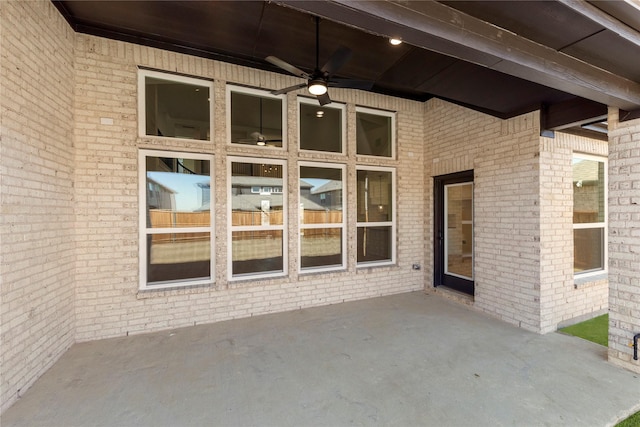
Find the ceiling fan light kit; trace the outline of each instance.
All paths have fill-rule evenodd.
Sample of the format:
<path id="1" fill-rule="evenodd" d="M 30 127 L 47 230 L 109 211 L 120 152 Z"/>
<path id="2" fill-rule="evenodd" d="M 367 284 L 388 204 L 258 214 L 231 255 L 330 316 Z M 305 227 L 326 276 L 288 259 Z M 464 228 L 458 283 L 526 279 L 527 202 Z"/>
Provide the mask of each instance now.
<path id="1" fill-rule="evenodd" d="M 308 91 L 313 95 L 317 96 L 325 94 L 327 91 L 327 87 L 326 83 L 323 79 L 319 78 L 310 81 L 308 85 Z"/>
<path id="2" fill-rule="evenodd" d="M 295 66 L 274 56 L 269 56 L 265 58 L 266 61 L 296 76 L 307 80 L 307 83 L 298 84 L 282 89 L 272 91 L 271 94 L 278 95 L 303 88 L 306 86 L 309 93 L 316 96 L 321 107 L 332 102 L 328 94 L 328 87 L 352 88 L 365 90 L 369 89 L 373 86 L 373 82 L 340 78 L 332 79 L 333 75 L 352 57 L 352 51 L 348 48 L 342 45 L 334 52 L 324 66 L 319 67 L 319 18 L 315 16 L 316 28 L 316 65 L 314 71 L 309 74 Z"/>

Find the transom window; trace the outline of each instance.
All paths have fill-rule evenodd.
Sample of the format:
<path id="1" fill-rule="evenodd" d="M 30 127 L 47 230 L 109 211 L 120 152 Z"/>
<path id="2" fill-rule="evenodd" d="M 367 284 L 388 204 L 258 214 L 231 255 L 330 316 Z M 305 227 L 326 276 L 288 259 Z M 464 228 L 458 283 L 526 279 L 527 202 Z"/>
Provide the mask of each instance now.
<path id="1" fill-rule="evenodd" d="M 345 208 L 344 187 L 345 165 L 336 165 L 324 163 L 300 162 L 299 192 L 300 198 L 300 271 L 342 269 L 345 265 L 346 241 L 344 236 L 345 224 Z"/>
<path id="2" fill-rule="evenodd" d="M 575 154 L 572 162 L 573 170 L 573 218 L 574 240 L 574 274 L 584 274 L 601 272 L 606 270 L 607 250 L 606 233 L 607 213 L 606 197 L 607 181 L 607 161 L 603 158 L 579 154 Z"/>
<path id="3" fill-rule="evenodd" d="M 395 113 L 367 108 L 361 107 L 356 107 L 356 124 L 357 154 L 392 158 L 395 157 Z"/>
<path id="4" fill-rule="evenodd" d="M 258 276 L 262 277 L 283 275 L 287 270 L 287 241 L 286 224 L 287 212 L 286 181 L 282 178 L 286 176 L 286 164 L 283 160 L 229 157 L 229 200 L 230 236 L 229 273 L 230 279 Z"/>
<path id="5" fill-rule="evenodd" d="M 240 144 L 267 147 L 284 147 L 284 137 L 286 134 L 286 128 L 285 124 L 286 110 L 285 95 L 272 95 L 266 91 L 236 86 L 228 85 L 227 92 L 229 123 L 229 141 L 234 144 Z"/>
<path id="6" fill-rule="evenodd" d="M 212 121 L 211 106 L 212 82 L 206 80 L 141 69 L 139 73 L 139 98 L 138 102 L 139 118 L 139 136 L 153 136 L 202 140 L 211 140 Z"/>
<path id="7" fill-rule="evenodd" d="M 299 138 L 301 150 L 308 150 L 338 153 L 345 153 L 345 143 L 346 139 L 345 122 L 345 105 L 333 102 L 324 106 L 320 106 L 317 100 L 303 97 L 299 97 Z"/>
<path id="8" fill-rule="evenodd" d="M 213 221 L 210 214 L 210 208 L 213 201 L 211 188 L 212 164 L 212 156 L 195 154 L 141 150 L 139 159 L 141 208 L 140 213 L 140 272 L 142 289 L 158 288 L 211 283 L 213 276 L 212 250 L 213 240 Z"/>
<path id="9" fill-rule="evenodd" d="M 390 264 L 395 262 L 396 247 L 395 242 L 395 170 L 390 168 L 382 168 L 358 166 L 357 171 L 357 259 L 358 266 L 367 266 L 373 264 Z"/>

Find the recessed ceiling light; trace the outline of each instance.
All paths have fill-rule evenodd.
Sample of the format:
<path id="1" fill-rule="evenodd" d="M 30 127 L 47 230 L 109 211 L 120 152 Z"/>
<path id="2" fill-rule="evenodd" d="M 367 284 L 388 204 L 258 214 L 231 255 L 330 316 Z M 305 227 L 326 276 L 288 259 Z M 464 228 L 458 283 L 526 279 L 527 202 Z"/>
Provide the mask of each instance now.
<path id="1" fill-rule="evenodd" d="M 389 40 L 390 44 L 394 45 L 395 46 L 400 45 L 402 42 L 402 40 L 398 38 L 390 38 Z"/>

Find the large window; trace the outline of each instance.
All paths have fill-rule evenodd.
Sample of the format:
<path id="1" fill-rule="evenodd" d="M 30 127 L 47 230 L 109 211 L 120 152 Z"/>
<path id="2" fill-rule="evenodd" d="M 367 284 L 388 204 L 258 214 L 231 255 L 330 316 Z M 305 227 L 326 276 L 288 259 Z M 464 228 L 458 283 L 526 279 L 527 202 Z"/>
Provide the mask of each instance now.
<path id="1" fill-rule="evenodd" d="M 606 230 L 607 216 L 606 195 L 607 181 L 607 163 L 605 159 L 584 155 L 573 155 L 573 212 L 574 246 L 574 273 L 581 274 L 599 272 L 606 270 L 607 254 Z"/>
<path id="2" fill-rule="evenodd" d="M 230 239 L 229 274 L 231 279 L 257 275 L 262 277 L 283 275 L 287 270 L 287 243 L 286 230 L 287 206 L 286 197 L 285 162 L 281 160 L 229 157 L 229 195 Z"/>
<path id="3" fill-rule="evenodd" d="M 284 136 L 286 135 L 285 118 L 286 106 L 285 95 L 275 96 L 265 91 L 228 85 L 227 90 L 228 107 L 229 139 L 231 143 L 267 147 L 283 147 Z"/>
<path id="4" fill-rule="evenodd" d="M 177 75 L 146 70 L 139 70 L 138 108 L 139 112 L 139 136 L 154 136 L 203 140 L 211 140 L 211 122 L 212 124 L 211 105 L 212 84 L 210 81 Z"/>
<path id="5" fill-rule="evenodd" d="M 213 239 L 213 227 L 210 208 L 213 203 L 211 184 L 212 157 L 207 155 L 141 150 L 139 159 L 141 208 L 140 213 L 140 262 L 141 288 L 145 289 L 211 283 L 213 275 L 212 251 Z"/>
<path id="6" fill-rule="evenodd" d="M 300 271 L 308 271 L 336 269 L 344 268 L 345 262 L 346 242 L 344 238 L 345 220 L 344 178 L 345 174 L 345 166 L 321 163 L 300 162 L 300 171 L 299 189 L 300 199 Z"/>
<path id="7" fill-rule="evenodd" d="M 359 266 L 393 263 L 395 262 L 395 172 L 393 169 L 358 166 L 357 171 L 357 261 Z"/>
<path id="8" fill-rule="evenodd" d="M 325 106 L 320 106 L 317 100 L 299 97 L 299 138 L 301 150 L 308 150 L 329 152 L 336 153 L 345 153 L 345 142 L 346 140 L 344 120 L 345 112 L 345 105 L 333 102 Z"/>
<path id="9" fill-rule="evenodd" d="M 356 126 L 357 148 L 357 154 L 385 157 L 395 157 L 395 113 L 377 110 L 361 107 L 356 107 Z"/>

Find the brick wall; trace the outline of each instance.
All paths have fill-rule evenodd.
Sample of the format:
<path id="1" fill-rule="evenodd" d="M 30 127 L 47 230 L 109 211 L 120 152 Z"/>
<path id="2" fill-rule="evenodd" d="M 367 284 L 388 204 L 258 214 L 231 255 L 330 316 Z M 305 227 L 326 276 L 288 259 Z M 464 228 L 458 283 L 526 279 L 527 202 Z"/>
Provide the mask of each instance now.
<path id="1" fill-rule="evenodd" d="M 0 1 L 1 40 L 0 81 L 1 128 L 0 154 L 2 179 L 0 189 L 2 215 L 0 257 L 1 261 L 0 322 L 2 328 L 0 338 L 0 409 L 5 410 L 74 342 L 74 278 L 73 145 L 72 141 L 73 119 L 73 33 L 51 2 L 39 1 Z"/>
<path id="2" fill-rule="evenodd" d="M 571 155 L 576 152 L 607 156 L 607 144 L 596 140 L 560 133 L 553 139 L 539 138 L 538 113 L 531 113 L 503 121 L 438 100 L 432 100 L 427 103 L 425 123 L 426 145 L 425 193 L 426 201 L 425 212 L 433 217 L 433 176 L 473 169 L 475 176 L 474 202 L 475 240 L 475 294 L 473 306 L 513 324 L 541 333 L 553 331 L 559 324 L 601 313 L 607 309 L 607 279 L 574 282 L 572 216 L 573 206 Z M 427 266 L 433 263 L 432 244 L 426 243 Z M 428 290 L 433 280 L 433 271 L 430 267 L 424 270 Z M 427 236 L 432 235 L 434 227 L 432 218 L 427 218 Z"/>
<path id="3" fill-rule="evenodd" d="M 617 109 L 610 109 L 609 114 L 609 287 L 609 308 L 610 312 L 608 357 L 610 362 L 640 374 L 640 361 L 633 360 L 632 340 L 634 335 L 640 333 L 640 175 L 640 120 L 636 120 L 620 123 Z"/>
<path id="4" fill-rule="evenodd" d="M 424 233 L 422 204 L 423 160 L 423 104 L 357 91 L 331 89 L 332 100 L 347 103 L 347 156 L 318 153 L 298 153 L 296 93 L 288 95 L 288 151 L 273 153 L 272 158 L 288 160 L 289 208 L 289 270 L 286 278 L 232 282 L 227 281 L 227 155 L 264 156 L 264 151 L 254 146 L 229 146 L 226 142 L 226 82 L 272 89 L 296 84 L 298 79 L 199 58 L 78 34 L 76 48 L 76 197 L 78 244 L 76 339 L 80 341 L 172 328 L 422 289 L 424 285 L 422 273 L 411 269 L 413 263 L 423 264 Z M 140 292 L 138 288 L 138 151 L 142 148 L 207 153 L 215 155 L 215 249 L 216 283 L 212 286 Z M 297 160 L 338 162 L 347 164 L 347 272 L 298 275 Z M 137 133 L 137 65 L 214 80 L 214 143 L 198 141 L 175 141 L 159 138 L 138 138 Z M 356 269 L 355 166 L 359 164 L 397 167 L 398 199 L 397 266 Z M 397 160 L 373 160 L 355 155 L 355 105 L 397 111 Z"/>
<path id="5" fill-rule="evenodd" d="M 474 169 L 475 290 L 474 307 L 508 322 L 533 331 L 540 331 L 540 256 L 539 157 L 539 145 L 538 114 L 532 113 L 504 121 L 435 99 L 428 102 L 425 117 L 426 149 L 425 178 L 426 212 L 433 213 L 433 176 Z M 433 265 L 433 248 L 427 244 L 427 264 Z M 433 270 L 427 269 L 426 275 L 427 289 L 433 282 Z M 433 219 L 429 219 L 426 235 L 433 235 Z"/>
<path id="6" fill-rule="evenodd" d="M 607 157 L 608 146 L 606 142 L 560 132 L 556 132 L 554 139 L 541 138 L 540 147 L 540 247 L 540 266 L 541 332 L 546 333 L 557 329 L 558 325 L 565 326 L 605 312 L 608 306 L 608 280 L 604 277 L 574 279 L 573 204 L 573 178 L 572 157 L 574 153 L 589 154 Z"/>

